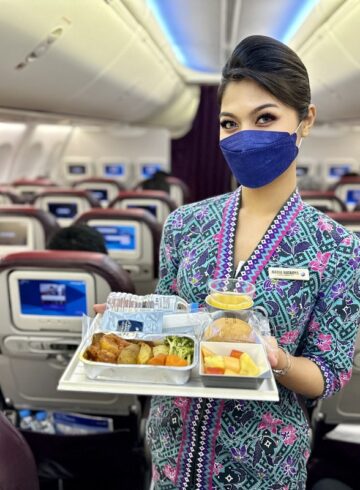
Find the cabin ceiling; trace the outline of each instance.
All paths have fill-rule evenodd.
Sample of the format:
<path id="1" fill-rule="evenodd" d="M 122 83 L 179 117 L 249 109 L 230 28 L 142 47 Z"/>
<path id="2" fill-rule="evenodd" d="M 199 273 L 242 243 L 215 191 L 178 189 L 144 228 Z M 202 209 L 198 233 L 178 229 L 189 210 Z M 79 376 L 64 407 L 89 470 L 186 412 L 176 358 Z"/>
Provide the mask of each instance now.
<path id="1" fill-rule="evenodd" d="M 134 125 L 166 127 L 177 137 L 190 128 L 198 106 L 200 84 L 218 83 L 222 66 L 235 44 L 250 34 L 263 34 L 286 40 L 301 56 L 309 71 L 314 101 L 318 106 L 319 120 L 323 122 L 360 120 L 360 30 L 360 0 L 301 0 L 56 0 L 2 0 L 0 20 L 0 54 L 2 62 L 2 71 L 0 79 L 0 113 L 12 112 L 77 118 Z M 292 36 L 288 30 L 302 5 L 315 4 L 311 13 Z M 167 20 L 168 25 L 161 24 L 161 16 Z"/>
<path id="2" fill-rule="evenodd" d="M 360 121 L 360 29 L 360 0 L 354 0 L 247 0 L 146 0 L 149 5 L 156 8 L 158 18 L 167 18 L 175 50 L 193 72 L 188 73 L 188 78 L 203 84 L 220 78 L 221 69 L 235 45 L 248 35 L 259 34 L 271 36 L 289 44 L 300 56 L 308 69 L 312 91 L 313 101 L 318 107 L 318 122 L 351 121 Z M 312 8 L 311 13 L 299 24 L 303 7 Z"/>

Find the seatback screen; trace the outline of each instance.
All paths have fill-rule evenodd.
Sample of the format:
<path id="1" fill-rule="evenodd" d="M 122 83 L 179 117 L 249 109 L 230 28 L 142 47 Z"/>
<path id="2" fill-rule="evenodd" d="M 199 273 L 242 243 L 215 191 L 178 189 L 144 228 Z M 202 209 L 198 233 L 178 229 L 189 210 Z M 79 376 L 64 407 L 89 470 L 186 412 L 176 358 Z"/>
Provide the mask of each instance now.
<path id="1" fill-rule="evenodd" d="M 122 164 L 106 164 L 104 167 L 104 175 L 107 177 L 116 177 L 123 176 L 124 174 L 124 165 Z"/>
<path id="2" fill-rule="evenodd" d="M 76 317 L 81 317 L 83 313 L 86 313 L 86 281 L 60 280 L 18 279 L 20 302 L 20 310 L 22 315 L 53 316 Z"/>
<path id="3" fill-rule="evenodd" d="M 150 178 L 156 171 L 158 171 L 162 170 L 162 165 L 160 164 L 144 164 L 146 165 L 142 165 L 141 172 L 142 177 L 146 179 L 146 178 Z"/>
<path id="4" fill-rule="evenodd" d="M 150 213 L 156 217 L 157 217 L 157 206 L 153 205 L 127 205 L 126 207 L 129 209 L 143 209 L 150 212 Z"/>
<path id="5" fill-rule="evenodd" d="M 5 221 L 0 223 L 0 246 L 27 246 L 27 238 L 28 228 L 26 223 Z"/>
<path id="6" fill-rule="evenodd" d="M 100 232 L 103 236 L 105 240 L 108 251 L 135 251 L 137 246 L 136 239 L 136 231 L 134 226 L 127 226 L 117 225 L 113 226 L 107 225 L 105 226 L 95 226 L 96 230 Z"/>
<path id="7" fill-rule="evenodd" d="M 347 173 L 351 170 L 349 165 L 334 165 L 329 168 L 329 176 L 332 177 L 340 177 Z"/>
<path id="8" fill-rule="evenodd" d="M 99 201 L 107 201 L 108 199 L 108 191 L 105 189 L 91 189 L 89 191 L 93 197 Z"/>
<path id="9" fill-rule="evenodd" d="M 69 168 L 69 173 L 75 175 L 82 175 L 86 173 L 86 166 L 84 165 L 79 164 L 75 164 L 73 165 L 69 165 L 68 170 Z"/>
<path id="10" fill-rule="evenodd" d="M 72 218 L 76 216 L 77 212 L 77 204 L 75 203 L 48 203 L 48 211 L 53 214 L 56 218 Z"/>
<path id="11" fill-rule="evenodd" d="M 360 189 L 350 189 L 347 191 L 346 198 L 346 202 L 350 204 L 355 204 L 359 202 L 360 200 Z"/>
<path id="12" fill-rule="evenodd" d="M 297 166 L 296 169 L 296 174 L 299 178 L 300 177 L 307 175 L 308 173 L 309 168 L 304 166 Z"/>

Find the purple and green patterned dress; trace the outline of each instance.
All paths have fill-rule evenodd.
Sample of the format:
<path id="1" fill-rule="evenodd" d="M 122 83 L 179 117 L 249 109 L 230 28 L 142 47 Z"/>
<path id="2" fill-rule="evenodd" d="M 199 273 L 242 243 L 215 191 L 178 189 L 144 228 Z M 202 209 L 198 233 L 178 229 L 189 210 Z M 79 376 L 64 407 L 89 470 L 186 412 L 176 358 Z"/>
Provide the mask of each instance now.
<path id="1" fill-rule="evenodd" d="M 341 388 L 350 379 L 354 344 L 359 320 L 360 294 L 359 268 L 360 260 L 360 242 L 354 235 L 328 217 L 302 201 L 298 193 L 294 192 L 282 208 L 251 256 L 241 269 L 240 275 L 256 285 L 255 304 L 267 310 L 272 328 L 280 345 L 294 355 L 307 357 L 316 363 L 323 374 L 325 386 L 323 397 L 328 397 Z M 308 422 L 295 393 L 279 385 L 280 402 L 243 401 L 191 398 L 153 397 L 147 429 L 147 436 L 152 456 L 154 489 L 159 490 L 217 489 L 286 490 L 305 489 L 306 463 L 309 456 L 309 430 Z M 161 250 L 160 278 L 157 290 L 159 294 L 177 294 L 189 302 L 203 302 L 207 294 L 206 279 L 213 277 L 233 277 L 235 273 L 233 261 L 235 229 L 239 210 L 241 189 L 231 193 L 179 208 L 169 216 L 164 229 Z M 309 281 L 269 279 L 269 267 L 286 267 L 309 269 Z"/>

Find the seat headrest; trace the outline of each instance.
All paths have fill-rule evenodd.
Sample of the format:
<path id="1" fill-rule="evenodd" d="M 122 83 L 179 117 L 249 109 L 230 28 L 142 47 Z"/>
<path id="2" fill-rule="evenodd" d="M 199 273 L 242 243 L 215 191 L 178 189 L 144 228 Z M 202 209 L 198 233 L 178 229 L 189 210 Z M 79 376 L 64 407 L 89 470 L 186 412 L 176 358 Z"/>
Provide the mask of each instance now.
<path id="1" fill-rule="evenodd" d="M 40 222 L 41 225 L 44 230 L 46 240 L 55 232 L 61 228 L 52 214 L 48 213 L 41 209 L 35 208 L 31 206 L 13 206 L 11 207 L 0 207 L 0 216 L 4 216 L 9 217 L 9 216 L 24 217 L 34 219 Z"/>
<path id="2" fill-rule="evenodd" d="M 99 207 L 100 205 L 98 201 L 87 191 L 83 189 L 69 188 L 55 188 L 51 189 L 47 188 L 35 195 L 31 202 L 33 205 L 39 199 L 45 197 L 55 197 L 59 196 L 64 197 L 62 196 L 75 197 L 80 198 L 85 200 L 89 203 L 91 207 Z"/>
<path id="3" fill-rule="evenodd" d="M 15 187 L 20 186 L 27 186 L 25 185 L 33 186 L 50 187 L 57 186 L 57 184 L 46 178 L 42 178 L 30 179 L 23 178 L 13 181 L 11 185 Z"/>
<path id="4" fill-rule="evenodd" d="M 333 213 L 335 212 L 328 213 L 328 216 L 338 222 L 343 223 L 359 223 L 360 225 L 360 210 L 355 210 L 357 211 L 347 212 L 343 212 Z"/>
<path id="5" fill-rule="evenodd" d="M 115 186 L 120 190 L 118 191 L 124 190 L 126 189 L 124 185 L 121 183 L 113 179 L 108 178 L 94 177 L 90 177 L 85 179 L 79 180 L 73 183 L 72 186 L 75 188 L 82 184 L 90 184 L 94 183 L 105 184 L 110 184 Z"/>
<path id="6" fill-rule="evenodd" d="M 334 188 L 336 189 L 341 186 L 343 185 L 354 184 L 360 184 L 360 176 L 343 176 L 345 177 L 341 177 L 341 179 L 336 183 Z"/>
<path id="7" fill-rule="evenodd" d="M 331 190 L 327 191 L 317 191 L 305 190 L 300 192 L 301 197 L 306 201 L 306 199 L 312 199 L 332 201 L 337 203 L 342 211 L 346 211 L 346 206 L 342 200 L 338 197 L 336 196 L 334 191 Z"/>
<path id="8" fill-rule="evenodd" d="M 0 186 L 0 195 L 2 195 L 8 197 L 11 202 L 12 203 L 16 204 L 20 204 L 22 203 L 22 199 L 21 197 L 10 190 L 5 188 L 1 188 Z"/>
<path id="9" fill-rule="evenodd" d="M 119 192 L 118 196 L 111 201 L 109 205 L 109 208 L 114 206 L 117 202 L 120 202 L 125 199 L 142 199 L 140 198 L 158 200 L 166 204 L 171 212 L 177 208 L 176 204 L 169 196 L 169 194 L 163 191 L 147 190 L 135 190 L 131 191 L 123 191 Z"/>
<path id="10" fill-rule="evenodd" d="M 73 224 L 86 223 L 94 219 L 115 220 L 127 220 L 134 221 L 145 224 L 150 230 L 153 241 L 153 256 L 154 270 L 158 271 L 159 251 L 162 230 L 162 226 L 158 223 L 156 219 L 152 214 L 145 210 L 139 209 L 102 208 L 94 208 L 81 214 Z"/>
<path id="11" fill-rule="evenodd" d="M 9 269 L 17 269 L 22 268 L 38 270 L 40 269 L 63 270 L 80 270 L 99 275 L 106 280 L 112 291 L 123 291 L 131 293 L 135 292 L 133 283 L 128 273 L 117 263 L 108 256 L 104 254 L 84 251 L 45 250 L 41 251 L 20 252 L 6 255 L 0 259 L 0 272 Z"/>

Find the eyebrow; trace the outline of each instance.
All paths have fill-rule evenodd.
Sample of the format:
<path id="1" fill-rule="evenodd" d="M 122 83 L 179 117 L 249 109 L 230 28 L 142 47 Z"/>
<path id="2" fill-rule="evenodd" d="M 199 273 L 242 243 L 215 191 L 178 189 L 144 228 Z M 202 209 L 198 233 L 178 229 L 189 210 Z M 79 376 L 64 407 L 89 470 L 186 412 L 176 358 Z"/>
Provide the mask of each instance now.
<path id="1" fill-rule="evenodd" d="M 252 110 L 250 114 L 254 114 L 266 108 L 273 107 L 278 108 L 279 106 L 275 104 L 271 103 L 267 103 L 257 107 L 256 108 Z M 227 116 L 235 118 L 236 117 L 233 113 L 227 112 L 221 112 L 218 117 Z"/>

